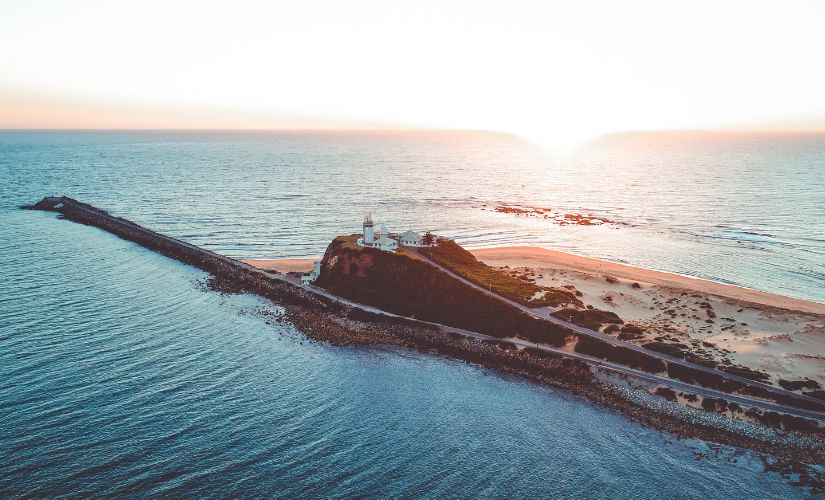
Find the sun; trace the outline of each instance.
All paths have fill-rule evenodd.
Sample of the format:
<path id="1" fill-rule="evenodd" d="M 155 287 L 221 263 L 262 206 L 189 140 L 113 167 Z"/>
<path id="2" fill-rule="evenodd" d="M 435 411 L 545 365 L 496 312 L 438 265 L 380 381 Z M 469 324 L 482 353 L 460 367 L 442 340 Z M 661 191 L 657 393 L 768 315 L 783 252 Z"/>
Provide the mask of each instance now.
<path id="1" fill-rule="evenodd" d="M 594 129 L 588 131 L 571 127 L 567 128 L 561 127 L 548 126 L 548 127 L 537 128 L 516 132 L 516 134 L 531 143 L 545 150 L 549 153 L 557 155 L 565 155 L 573 153 L 577 148 L 605 133 Z"/>

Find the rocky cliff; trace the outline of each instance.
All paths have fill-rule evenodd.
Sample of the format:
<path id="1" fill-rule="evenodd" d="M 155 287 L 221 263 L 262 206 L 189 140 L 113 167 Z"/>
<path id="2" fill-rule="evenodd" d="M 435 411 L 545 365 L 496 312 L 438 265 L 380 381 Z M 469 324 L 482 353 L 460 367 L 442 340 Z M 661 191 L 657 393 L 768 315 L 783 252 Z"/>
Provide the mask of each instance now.
<path id="1" fill-rule="evenodd" d="M 515 336 L 560 347 L 572 331 L 532 317 L 512 306 L 482 293 L 409 254 L 384 252 L 379 250 L 360 247 L 355 242 L 357 236 L 342 236 L 333 240 L 327 249 L 322 261 L 322 272 L 315 284 L 343 297 L 401 315 L 448 325 L 500 337 Z"/>

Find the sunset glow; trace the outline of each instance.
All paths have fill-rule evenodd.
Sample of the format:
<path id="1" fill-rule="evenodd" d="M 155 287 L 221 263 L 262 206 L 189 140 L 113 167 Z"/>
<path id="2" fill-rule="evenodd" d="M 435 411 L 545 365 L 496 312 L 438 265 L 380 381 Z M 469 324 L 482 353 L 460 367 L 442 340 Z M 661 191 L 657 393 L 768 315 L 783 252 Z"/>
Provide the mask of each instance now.
<path id="1" fill-rule="evenodd" d="M 825 71 L 821 63 L 825 4 L 814 2 L 689 2 L 678 8 L 658 2 L 523 2 L 502 11 L 499 5 L 468 2 L 392 5 L 386 2 L 243 2 L 230 5 L 216 2 L 9 2 L 0 8 L 0 128 L 443 128 L 504 130 L 559 147 L 603 133 L 628 130 L 691 129 L 825 129 Z"/>
<path id="2" fill-rule="evenodd" d="M 0 0 L 0 423 L 0 498 L 549 498 L 810 498 L 825 493 L 825 31 L 825 0 L 417 0 Z"/>

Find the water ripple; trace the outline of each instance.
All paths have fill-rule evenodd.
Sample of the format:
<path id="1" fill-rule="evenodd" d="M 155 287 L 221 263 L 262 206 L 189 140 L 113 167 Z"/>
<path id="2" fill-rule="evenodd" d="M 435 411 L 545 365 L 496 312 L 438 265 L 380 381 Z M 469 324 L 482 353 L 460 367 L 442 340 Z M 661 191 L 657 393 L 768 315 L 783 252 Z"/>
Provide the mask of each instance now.
<path id="1" fill-rule="evenodd" d="M 815 297 L 824 277 L 818 262 L 822 230 L 798 231 L 796 220 L 818 221 L 824 212 L 803 203 L 790 212 L 772 201 L 746 202 L 749 189 L 724 187 L 747 172 L 743 166 L 687 182 L 676 165 L 696 152 L 674 157 L 661 191 L 672 197 L 637 203 L 647 184 L 638 154 L 624 176 L 608 186 L 598 182 L 600 174 L 580 165 L 544 164 L 507 144 L 470 146 L 432 137 L 425 140 L 440 147 L 439 160 L 408 141 L 376 137 L 359 146 L 335 137 L 160 134 L 49 135 L 43 142 L 3 131 L 0 140 L 0 182 L 0 496 L 36 496 L 329 496 L 634 497 L 796 497 L 806 493 L 775 473 L 765 473 L 757 455 L 724 447 L 718 455 L 705 453 L 707 445 L 673 440 L 571 396 L 455 361 L 392 348 L 341 348 L 309 342 L 289 324 L 270 324 L 251 310 L 275 306 L 253 296 L 220 296 L 197 286 L 204 274 L 95 229 L 15 207 L 51 192 L 72 194 L 157 229 L 236 256 L 298 256 L 319 254 L 330 235 L 352 230 L 364 211 L 373 210 L 398 227 L 433 228 L 472 243 L 538 243 L 575 250 L 591 244 L 595 252 L 661 268 L 666 263 L 733 279 L 751 275 L 764 286 Z M 510 218 L 478 209 L 495 200 L 591 208 L 649 226 L 638 231 L 548 226 L 540 221 Z M 795 179 L 765 173 L 799 201 L 802 184 L 817 185 L 822 175 L 798 169 Z M 784 242 L 780 244 L 724 237 L 724 231 L 751 231 Z M 718 190 L 687 201 L 680 185 Z M 249 168 L 240 177 L 228 151 L 242 152 Z M 374 197 L 363 200 L 363 179 L 373 172 Z M 90 136 L 107 158 L 89 163 Z M 477 189 L 456 181 L 456 174 L 477 176 Z M 737 211 L 714 204 L 723 196 L 733 196 Z M 590 162 L 611 168 L 612 163 L 598 156 Z M 714 259 L 722 244 L 730 256 Z M 192 181 L 181 191 L 180 175 Z M 580 194 L 582 182 L 593 188 Z"/>

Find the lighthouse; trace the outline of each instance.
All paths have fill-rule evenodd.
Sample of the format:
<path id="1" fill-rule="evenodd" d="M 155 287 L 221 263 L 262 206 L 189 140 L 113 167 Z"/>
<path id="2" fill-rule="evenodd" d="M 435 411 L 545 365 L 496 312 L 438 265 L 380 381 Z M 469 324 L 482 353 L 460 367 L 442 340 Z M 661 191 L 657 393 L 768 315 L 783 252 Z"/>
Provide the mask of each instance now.
<path id="1" fill-rule="evenodd" d="M 411 231 L 407 231 L 402 235 L 390 232 L 385 224 L 380 224 L 380 228 L 377 232 L 371 214 L 365 216 L 363 224 L 363 236 L 356 239 L 356 244 L 365 247 L 383 250 L 389 252 L 394 252 L 401 246 L 415 247 L 426 246 L 432 246 L 434 240 L 430 234 L 429 241 L 425 242 L 421 236 Z"/>
<path id="2" fill-rule="evenodd" d="M 370 213 L 365 218 L 363 224 L 363 242 L 365 246 L 374 246 L 375 242 L 374 224 Z"/>

